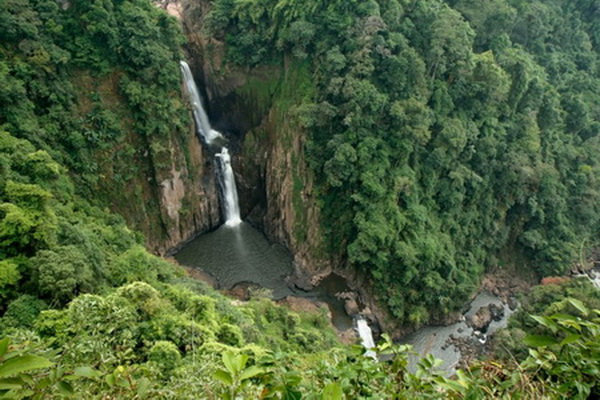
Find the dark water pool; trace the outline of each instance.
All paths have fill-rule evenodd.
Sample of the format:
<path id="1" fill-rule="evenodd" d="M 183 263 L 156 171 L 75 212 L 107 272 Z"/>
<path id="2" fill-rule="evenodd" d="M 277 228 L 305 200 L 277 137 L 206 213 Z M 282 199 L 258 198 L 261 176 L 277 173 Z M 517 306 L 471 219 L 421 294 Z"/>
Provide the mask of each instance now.
<path id="1" fill-rule="evenodd" d="M 326 302 L 332 314 L 332 321 L 338 329 L 343 330 L 352 328 L 352 320 L 344 311 L 344 301 L 337 298 L 335 294 L 349 290 L 345 279 L 337 275 L 332 274 L 322 280 L 316 288 L 310 291 L 303 291 L 290 286 L 286 281 L 286 277 L 292 272 L 292 257 L 285 247 L 269 242 L 264 235 L 249 224 L 243 222 L 235 227 L 223 226 L 212 232 L 199 236 L 186 245 L 174 256 L 180 264 L 199 269 L 215 278 L 218 283 L 220 289 L 230 289 L 238 283 L 250 282 L 271 290 L 275 300 L 292 295 Z"/>

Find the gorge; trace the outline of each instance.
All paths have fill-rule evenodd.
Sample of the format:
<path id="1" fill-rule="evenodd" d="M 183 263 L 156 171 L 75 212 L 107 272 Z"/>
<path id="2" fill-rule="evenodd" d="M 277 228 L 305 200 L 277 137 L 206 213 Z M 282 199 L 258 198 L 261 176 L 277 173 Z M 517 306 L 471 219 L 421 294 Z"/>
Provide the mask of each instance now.
<path id="1" fill-rule="evenodd" d="M 600 51 L 599 9 L 593 0 L 363 0 L 100 0 L 4 0 L 0 6 L 0 397 L 12 399 L 240 399 L 376 399 L 399 398 L 464 399 L 499 398 L 583 400 L 600 397 L 600 292 L 598 288 L 600 213 Z"/>
<path id="2" fill-rule="evenodd" d="M 224 224 L 216 230 L 199 236 L 187 244 L 174 257 L 183 265 L 199 269 L 215 278 L 218 288 L 228 290 L 240 284 L 254 284 L 272 291 L 272 299 L 279 300 L 288 296 L 297 296 L 322 301 L 329 307 L 333 324 L 343 332 L 351 326 L 350 317 L 343 308 L 343 299 L 338 296 L 349 291 L 343 278 L 337 277 L 338 285 L 323 285 L 315 290 L 300 290 L 291 282 L 292 258 L 286 248 L 277 244 L 270 244 L 262 234 L 249 224 L 241 221 L 235 177 L 228 149 L 224 146 L 214 155 L 216 178 L 219 187 Z M 185 61 L 181 61 L 183 81 L 188 93 L 193 112 L 199 139 L 206 145 L 208 153 L 227 141 L 222 134 L 212 129 L 209 118 L 202 104 L 202 99 L 189 66 Z M 365 319 L 358 315 L 352 315 L 356 319 L 357 331 L 368 349 L 374 347 L 374 342 Z M 335 293 L 327 293 L 328 288 L 334 289 Z"/>
<path id="3" fill-rule="evenodd" d="M 293 263 L 294 274 L 310 288 L 312 279 L 317 280 L 334 270 L 343 275 L 350 277 L 351 285 L 361 291 L 361 297 L 385 331 L 398 332 L 397 317 L 389 314 L 373 294 L 372 283 L 359 268 L 346 268 L 347 258 L 337 258 L 330 253 L 320 261 L 316 256 L 318 247 L 323 247 L 322 227 L 323 219 L 313 219 L 308 225 L 302 218 L 319 213 L 309 204 L 317 198 L 312 192 L 312 175 L 306 171 L 304 142 L 309 140 L 303 136 L 303 129 L 289 120 L 282 119 L 278 95 L 282 92 L 289 96 L 294 87 L 306 87 L 312 84 L 302 81 L 303 73 L 293 62 L 285 65 L 285 69 L 275 66 L 251 69 L 243 74 L 233 66 L 222 61 L 224 49 L 223 43 L 198 36 L 200 19 L 184 19 L 187 31 L 195 44 L 196 64 L 205 80 L 207 94 L 214 99 L 214 112 L 219 123 L 246 136 L 236 161 L 244 183 L 243 196 L 253 199 L 255 205 L 248 207 L 247 214 L 254 212 L 254 221 L 266 232 L 268 237 L 288 247 L 296 259 Z M 433 324 L 448 323 L 442 315 L 430 317 Z M 261 206 L 255 199 L 267 198 L 270 205 L 256 212 Z M 238 122 L 226 121 L 226 115 L 235 114 Z M 302 231 L 303 226 L 309 225 L 313 232 L 308 235 Z M 469 302 L 466 296 L 458 308 L 462 308 Z M 262 194 L 252 193 L 254 187 L 266 192 Z M 194 13 L 192 5 L 182 15 Z M 307 244 L 298 238 L 307 238 L 313 242 Z M 417 313 L 416 320 L 418 325 L 423 323 Z M 453 317 L 456 321 L 461 314 L 455 312 Z M 306 208 L 302 210 L 293 209 L 297 206 Z M 436 312 L 434 307 L 425 313 Z M 308 190 L 302 190 L 304 185 L 308 185 Z M 473 285 L 471 294 L 477 289 Z M 283 153 L 284 149 L 293 155 Z"/>
<path id="4" fill-rule="evenodd" d="M 221 206 L 224 224 L 212 232 L 202 234 L 187 244 L 174 255 L 181 265 L 199 269 L 215 278 L 217 289 L 228 290 L 241 285 L 256 285 L 270 290 L 273 299 L 278 300 L 291 296 L 315 299 L 328 305 L 334 327 L 343 332 L 353 325 L 363 346 L 367 349 L 365 356 L 377 359 L 374 351 L 375 343 L 367 320 L 359 314 L 347 315 L 343 306 L 344 300 L 341 296 L 348 295 L 349 289 L 342 277 L 339 285 L 322 287 L 315 291 L 298 290 L 290 280 L 292 269 L 292 258 L 286 248 L 277 244 L 270 244 L 262 234 L 249 224 L 241 221 L 235 178 L 228 149 L 224 145 L 226 139 L 222 134 L 212 129 L 209 118 L 203 106 L 199 91 L 188 64 L 181 60 L 183 80 L 190 99 L 199 140 L 205 144 L 209 153 L 220 147 L 220 152 L 214 153 L 215 175 L 220 191 Z M 448 371 L 454 371 L 464 355 L 485 342 L 487 335 L 504 326 L 512 311 L 496 297 L 482 292 L 468 306 L 468 311 L 462 321 L 443 327 L 437 326 L 425 327 L 400 340 L 409 343 L 421 357 L 431 354 L 444 361 L 443 368 Z M 465 317 L 470 318 L 481 309 L 485 309 L 491 305 L 504 309 L 499 317 L 484 327 L 485 334 L 480 331 L 481 327 L 471 327 L 464 322 Z M 335 292 L 327 293 L 328 288 Z"/>

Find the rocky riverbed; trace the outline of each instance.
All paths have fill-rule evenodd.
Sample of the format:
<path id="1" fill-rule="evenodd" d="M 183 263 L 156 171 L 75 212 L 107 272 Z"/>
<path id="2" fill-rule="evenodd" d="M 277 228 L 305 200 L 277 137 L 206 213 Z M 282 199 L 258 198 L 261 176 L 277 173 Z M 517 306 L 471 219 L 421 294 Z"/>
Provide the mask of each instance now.
<path id="1" fill-rule="evenodd" d="M 485 353 L 488 337 L 497 330 L 506 326 L 509 316 L 516 310 L 517 301 L 512 301 L 510 306 L 508 302 L 486 290 L 479 293 L 470 304 L 468 309 L 462 314 L 459 321 L 445 326 L 431 326 L 422 328 L 402 339 L 401 343 L 411 344 L 417 356 L 412 358 L 412 364 L 416 363 L 418 358 L 430 354 L 443 361 L 442 369 L 450 373 L 465 363 Z"/>

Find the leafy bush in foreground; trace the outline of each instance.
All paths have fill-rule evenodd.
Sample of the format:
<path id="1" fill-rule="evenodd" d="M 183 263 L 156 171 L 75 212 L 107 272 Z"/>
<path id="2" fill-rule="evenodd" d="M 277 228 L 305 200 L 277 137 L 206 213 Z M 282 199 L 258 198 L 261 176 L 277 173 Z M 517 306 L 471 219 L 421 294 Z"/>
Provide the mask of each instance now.
<path id="1" fill-rule="evenodd" d="M 568 302 L 582 313 L 582 317 L 564 314 L 533 318 L 553 333 L 545 336 L 531 335 L 526 338 L 530 353 L 522 363 L 488 361 L 475 363 L 466 370 L 458 370 L 453 378 L 449 378 L 437 368 L 441 362 L 430 357 L 422 359 L 415 368 L 409 369 L 408 362 L 411 351 L 409 346 L 392 344 L 387 337 L 375 350 L 386 360 L 377 362 L 365 356 L 361 347 L 318 350 L 317 357 L 311 357 L 301 351 L 280 352 L 276 349 L 234 348 L 216 343 L 183 350 L 170 341 L 158 340 L 149 348 L 143 345 L 127 358 L 111 360 L 107 365 L 90 352 L 75 361 L 66 354 L 49 356 L 56 366 L 52 367 L 47 358 L 24 355 L 39 363 L 32 366 L 39 370 L 29 379 L 16 382 L 14 392 L 4 392 L 10 398 L 19 398 L 19 390 L 29 390 L 49 398 L 58 396 L 100 398 L 110 395 L 128 398 L 198 398 L 329 399 L 385 398 L 468 399 L 491 398 L 551 399 L 571 398 L 576 399 L 594 398 L 600 394 L 600 310 L 590 310 L 577 300 L 569 298 Z M 9 363 L 0 356 L 0 385 L 7 382 L 2 377 L 17 374 L 4 366 Z M 119 350 L 100 346 L 98 350 L 102 358 Z M 112 341 L 99 332 L 95 340 Z M 98 326 L 108 322 L 96 320 L 91 324 Z M 53 378 L 60 369 L 61 381 Z M 56 384 L 48 387 L 50 377 Z M 78 335 L 71 339 L 84 340 Z M 133 329 L 140 321 L 129 326 Z"/>

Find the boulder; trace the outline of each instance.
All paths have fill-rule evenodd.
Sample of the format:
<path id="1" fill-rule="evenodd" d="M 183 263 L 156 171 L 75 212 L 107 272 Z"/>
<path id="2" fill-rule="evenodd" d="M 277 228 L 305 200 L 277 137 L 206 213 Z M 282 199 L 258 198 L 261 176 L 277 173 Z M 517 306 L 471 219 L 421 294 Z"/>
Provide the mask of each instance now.
<path id="1" fill-rule="evenodd" d="M 344 307 L 347 315 L 352 316 L 359 314 L 359 308 L 358 304 L 356 300 L 352 298 L 349 298 L 345 300 Z"/>
<path id="2" fill-rule="evenodd" d="M 489 305 L 480 308 L 475 314 L 467 318 L 467 322 L 472 328 L 483 332 L 487 330 L 487 326 L 488 327 L 492 320 L 492 313 L 490 309 Z"/>
<path id="3" fill-rule="evenodd" d="M 299 297 L 292 296 L 289 296 L 277 301 L 277 304 L 284 306 L 295 312 L 310 313 L 320 313 L 321 309 L 326 309 L 328 313 L 328 317 L 331 321 L 331 314 L 328 307 L 326 303 L 310 299 Z"/>
<path id="4" fill-rule="evenodd" d="M 488 306 L 492 317 L 492 320 L 497 321 L 499 321 L 504 317 L 505 313 L 504 307 L 500 305 L 493 303 Z"/>

